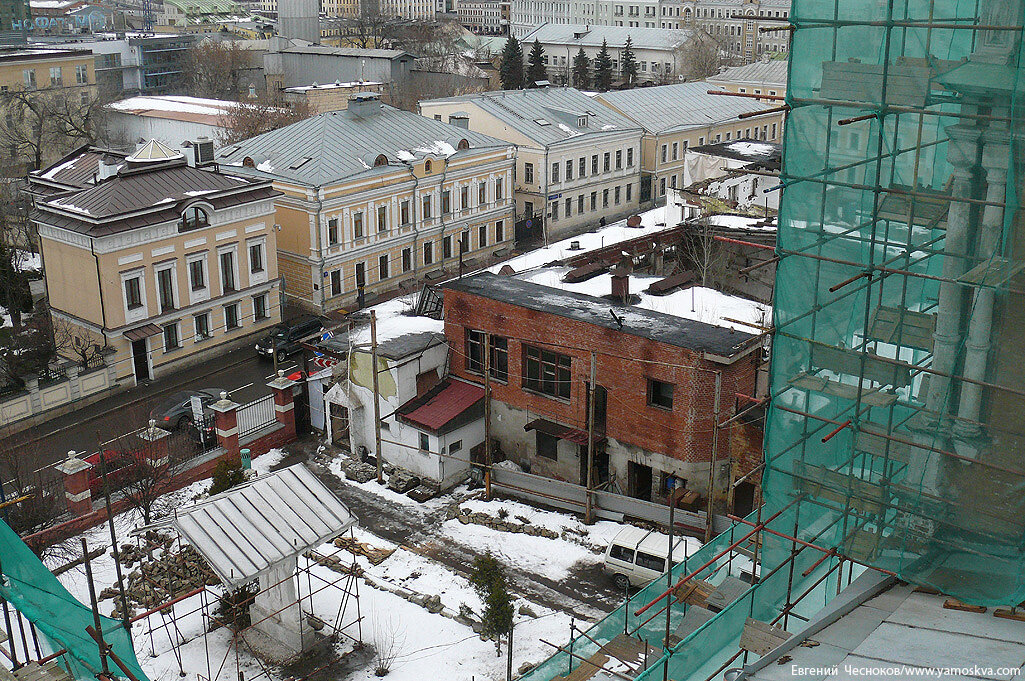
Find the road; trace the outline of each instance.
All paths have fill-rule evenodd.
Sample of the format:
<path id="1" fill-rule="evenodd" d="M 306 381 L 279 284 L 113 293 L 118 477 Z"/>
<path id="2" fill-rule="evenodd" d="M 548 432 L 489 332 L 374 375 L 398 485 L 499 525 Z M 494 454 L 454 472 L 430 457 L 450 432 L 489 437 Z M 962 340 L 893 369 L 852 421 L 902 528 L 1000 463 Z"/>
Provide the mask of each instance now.
<path id="1" fill-rule="evenodd" d="M 91 452 L 97 449 L 98 443 L 145 426 L 151 409 L 161 398 L 175 391 L 199 388 L 214 388 L 227 391 L 233 401 L 243 404 L 268 394 L 266 383 L 273 378 L 272 364 L 256 356 L 251 346 L 247 345 L 207 361 L 129 389 L 7 437 L 3 447 L 16 447 L 24 470 L 38 471 L 62 460 L 70 450 Z M 293 372 L 297 365 L 297 358 L 291 358 L 280 367 Z"/>

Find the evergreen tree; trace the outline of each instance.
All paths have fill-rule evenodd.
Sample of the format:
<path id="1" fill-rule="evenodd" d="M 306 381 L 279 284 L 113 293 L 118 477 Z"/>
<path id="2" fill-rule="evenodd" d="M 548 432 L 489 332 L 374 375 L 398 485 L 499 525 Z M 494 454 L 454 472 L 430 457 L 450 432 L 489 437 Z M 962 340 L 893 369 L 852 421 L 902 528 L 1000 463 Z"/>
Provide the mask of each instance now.
<path id="1" fill-rule="evenodd" d="M 514 612 L 511 598 L 508 592 L 506 579 L 503 567 L 489 550 L 483 555 L 475 557 L 469 580 L 471 585 L 477 593 L 484 605 L 481 621 L 484 635 L 495 637 L 497 647 L 501 636 L 509 632 L 512 627 Z"/>
<path id="2" fill-rule="evenodd" d="M 627 86 L 631 87 L 636 84 L 638 67 L 632 47 L 632 38 L 628 36 L 623 50 L 621 54 L 621 70 L 623 79 Z"/>
<path id="3" fill-rule="evenodd" d="M 573 60 L 573 85 L 577 88 L 586 88 L 590 87 L 590 73 L 591 61 L 581 47 Z"/>
<path id="4" fill-rule="evenodd" d="M 594 79 L 595 87 L 602 92 L 607 91 L 611 88 L 612 76 L 612 61 L 608 50 L 607 41 L 603 40 L 602 46 L 594 62 Z"/>
<path id="5" fill-rule="evenodd" d="M 535 82 L 547 80 L 548 78 L 545 62 L 545 53 L 539 41 L 535 39 L 530 52 L 528 59 L 527 81 L 529 86 L 534 87 Z"/>
<path id="6" fill-rule="evenodd" d="M 504 45 L 500 66 L 500 78 L 503 88 L 509 90 L 522 88 L 524 79 L 523 55 L 520 43 L 514 36 L 510 36 Z"/>

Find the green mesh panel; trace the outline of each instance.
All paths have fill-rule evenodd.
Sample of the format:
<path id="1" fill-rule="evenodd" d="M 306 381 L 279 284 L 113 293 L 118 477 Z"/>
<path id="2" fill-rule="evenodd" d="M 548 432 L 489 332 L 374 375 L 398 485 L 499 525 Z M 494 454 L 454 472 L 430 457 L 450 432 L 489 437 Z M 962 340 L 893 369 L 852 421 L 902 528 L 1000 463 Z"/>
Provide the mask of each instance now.
<path id="1" fill-rule="evenodd" d="M 3 572 L 3 583 L 0 587 L 0 594 L 31 622 L 48 641 L 54 650 L 67 649 L 68 654 L 59 658 L 74 678 L 92 678 L 102 670 L 97 643 L 85 630 L 94 623 L 92 610 L 75 599 L 11 529 L 0 520 L 0 560 Z M 104 639 L 139 681 L 148 681 L 139 666 L 131 641 L 121 622 L 101 616 Z M 123 672 L 111 661 L 108 666 L 112 674 L 123 677 Z"/>

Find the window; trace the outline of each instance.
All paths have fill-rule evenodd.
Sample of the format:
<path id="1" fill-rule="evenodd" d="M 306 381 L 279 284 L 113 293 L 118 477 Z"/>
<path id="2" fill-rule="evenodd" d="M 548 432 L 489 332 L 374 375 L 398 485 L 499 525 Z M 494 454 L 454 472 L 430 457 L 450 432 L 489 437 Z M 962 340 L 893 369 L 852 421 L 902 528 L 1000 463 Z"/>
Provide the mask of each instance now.
<path id="1" fill-rule="evenodd" d="M 501 201 L 505 195 L 503 193 L 504 189 L 503 178 L 499 178 L 495 180 L 495 201 Z"/>
<path id="2" fill-rule="evenodd" d="M 427 242 L 423 243 L 423 261 L 424 265 L 429 265 L 433 263 L 433 242 Z"/>
<path id="3" fill-rule="evenodd" d="M 602 192 L 602 207 L 606 209 L 609 205 L 609 189 L 605 188 Z"/>
<path id="4" fill-rule="evenodd" d="M 402 272 L 404 273 L 409 272 L 412 268 L 412 248 L 404 248 L 402 251 Z"/>
<path id="5" fill-rule="evenodd" d="M 250 273 L 259 273 L 264 271 L 263 252 L 263 243 L 253 243 L 249 247 Z"/>
<path id="6" fill-rule="evenodd" d="M 446 190 L 441 193 L 441 212 L 443 215 L 447 214 L 451 212 L 451 195 L 450 191 Z"/>
<path id="7" fill-rule="evenodd" d="M 598 155 L 591 155 L 591 174 L 593 175 L 598 174 Z"/>
<path id="8" fill-rule="evenodd" d="M 353 240 L 363 238 L 364 234 L 363 214 L 360 210 L 360 212 L 353 213 L 352 218 Z"/>
<path id="9" fill-rule="evenodd" d="M 458 440 L 450 444 L 448 450 L 450 454 L 457 452 L 462 448 L 462 441 Z"/>
<path id="10" fill-rule="evenodd" d="M 573 164 L 572 160 L 565 161 L 565 178 L 568 182 L 573 179 Z"/>
<path id="11" fill-rule="evenodd" d="M 607 173 L 610 169 L 610 164 L 611 156 L 609 152 L 605 152 L 603 158 L 603 171 Z"/>
<path id="12" fill-rule="evenodd" d="M 387 230 L 387 206 L 381 206 L 377 207 L 377 226 L 378 232 L 382 232 Z"/>
<path id="13" fill-rule="evenodd" d="M 597 208 L 597 192 L 593 191 L 590 195 L 590 210 L 594 212 Z"/>
<path id="14" fill-rule="evenodd" d="M 447 259 L 452 257 L 452 236 L 445 236 L 442 241 L 443 243 L 443 259 Z"/>
<path id="15" fill-rule="evenodd" d="M 615 153 L 615 168 L 618 170 L 622 169 L 623 154 L 622 150 L 617 150 Z"/>
<path id="16" fill-rule="evenodd" d="M 577 197 L 577 210 L 578 214 L 584 212 L 585 208 L 585 201 L 583 193 Z"/>
<path id="17" fill-rule="evenodd" d="M 431 197 L 428 195 L 422 198 L 422 219 L 426 220 L 431 218 Z"/>
<path id="18" fill-rule="evenodd" d="M 777 135 L 777 125 L 778 124 L 774 123 L 771 126 L 771 135 L 770 139 L 776 139 Z"/>
<path id="19" fill-rule="evenodd" d="M 194 316 L 195 338 L 196 341 L 207 339 L 211 336 L 209 322 L 209 313 L 202 313 Z"/>
<path id="20" fill-rule="evenodd" d="M 480 182 L 478 186 L 478 205 L 483 205 L 487 203 L 486 193 L 487 187 L 486 182 Z"/>
<path id="21" fill-rule="evenodd" d="M 164 326 L 163 329 L 164 351 L 167 352 L 181 347 L 177 323 L 172 323 Z"/>
<path id="22" fill-rule="evenodd" d="M 239 306 L 237 302 L 224 307 L 225 319 L 225 324 L 226 330 L 230 331 L 235 329 L 240 328 Z"/>
<path id="23" fill-rule="evenodd" d="M 628 148 L 626 157 L 627 159 L 627 167 L 632 167 L 634 163 L 634 148 Z"/>
<path id="24" fill-rule="evenodd" d="M 561 354 L 531 346 L 523 345 L 523 384 L 525 388 L 558 398 L 569 399 L 571 390 L 571 358 Z"/>
<path id="25" fill-rule="evenodd" d="M 580 157 L 578 163 L 578 176 L 582 178 L 586 175 L 586 157 Z"/>
<path id="26" fill-rule="evenodd" d="M 330 290 L 331 296 L 336 296 L 342 294 L 342 272 L 339 268 L 330 272 Z"/>
<path id="27" fill-rule="evenodd" d="M 355 273 L 355 279 L 357 288 L 363 288 L 366 284 L 366 264 L 361 262 L 356 264 L 354 269 Z"/>
<path id="28" fill-rule="evenodd" d="M 403 200 L 400 205 L 400 222 L 402 225 L 406 225 L 410 224 L 410 204 L 409 200 Z"/>
<path id="29" fill-rule="evenodd" d="M 173 278 L 174 270 L 170 268 L 157 271 L 157 285 L 161 313 L 175 309 Z"/>
<path id="30" fill-rule="evenodd" d="M 678 142 L 674 142 L 672 146 L 672 157 L 673 161 L 678 159 L 679 146 Z"/>
<path id="31" fill-rule="evenodd" d="M 222 292 L 232 291 L 235 290 L 234 255 L 233 251 L 224 251 L 219 256 Z"/>
<path id="32" fill-rule="evenodd" d="M 498 243 L 504 241 L 504 222 L 500 220 L 495 222 L 495 242 Z"/>
<path id="33" fill-rule="evenodd" d="M 659 185 L 659 189 L 660 195 L 664 195 L 666 192 L 666 178 L 662 177 L 664 178 L 660 178 Z"/>
<path id="34" fill-rule="evenodd" d="M 540 431 L 536 431 L 536 449 L 539 456 L 552 460 L 558 461 L 558 438 Z"/>
<path id="35" fill-rule="evenodd" d="M 124 280 L 125 296 L 128 310 L 138 309 L 142 307 L 141 283 L 139 276 Z"/>
<path id="36" fill-rule="evenodd" d="M 76 83 L 80 85 L 88 84 L 88 69 L 87 65 L 82 64 L 75 67 L 76 79 Z"/>
<path id="37" fill-rule="evenodd" d="M 430 159 L 426 160 L 424 166 L 424 170 L 425 174 L 430 174 L 432 171 L 432 163 Z"/>
<path id="38" fill-rule="evenodd" d="M 429 435 L 421 432 L 419 435 L 419 446 L 420 450 L 425 451 L 429 451 Z"/>
<path id="39" fill-rule="evenodd" d="M 268 318 L 267 298 L 267 294 L 262 294 L 253 297 L 254 319 L 256 321 L 261 321 Z"/>
<path id="40" fill-rule="evenodd" d="M 63 86 L 62 67 L 56 66 L 49 68 L 50 84 L 52 86 Z"/>
<path id="41" fill-rule="evenodd" d="M 565 215 L 567 218 L 571 216 L 572 212 L 572 198 L 568 197 L 565 200 Z"/>
<path id="42" fill-rule="evenodd" d="M 625 198 L 628 203 L 632 200 L 632 184 L 627 184 L 626 187 L 626 194 Z"/>
<path id="43" fill-rule="evenodd" d="M 621 201 L 621 187 L 617 185 L 614 189 L 614 201 L 615 205 L 619 205 Z"/>
<path id="44" fill-rule="evenodd" d="M 654 379 L 649 378 L 647 382 L 647 402 L 649 406 L 653 406 L 669 410 L 673 408 L 673 384 Z"/>
<path id="45" fill-rule="evenodd" d="M 206 211 L 201 208 L 193 206 L 187 209 L 183 212 L 179 230 L 181 232 L 188 231 L 208 226 L 209 220 Z"/>
<path id="46" fill-rule="evenodd" d="M 338 244 L 339 240 L 338 223 L 338 218 L 332 218 L 328 220 L 328 244 L 329 246 Z"/>
<path id="47" fill-rule="evenodd" d="M 488 232 L 486 223 L 483 223 L 478 226 L 478 248 L 483 248 L 487 246 L 487 234 Z"/>
<path id="48" fill-rule="evenodd" d="M 23 81 L 25 89 L 34 89 L 37 87 L 36 74 L 33 69 L 27 69 L 23 71 Z"/>
<path id="49" fill-rule="evenodd" d="M 636 565 L 639 567 L 655 571 L 661 573 L 666 572 L 665 559 L 642 552 L 638 551 L 636 558 Z"/>
<path id="50" fill-rule="evenodd" d="M 613 544 L 609 553 L 609 557 L 613 559 L 633 564 L 634 560 L 634 549 L 629 548 L 614 544 Z"/>
<path id="51" fill-rule="evenodd" d="M 460 254 L 465 253 L 471 250 L 470 247 L 470 235 L 469 230 L 463 230 L 460 234 L 459 240 Z"/>
<path id="52" fill-rule="evenodd" d="M 560 182 L 559 172 L 560 168 L 559 164 L 556 162 L 551 164 L 551 182 L 556 183 Z"/>
<path id="53" fill-rule="evenodd" d="M 189 262 L 189 272 L 191 291 L 198 291 L 206 288 L 205 273 L 205 261 L 200 259 Z"/>
<path id="54" fill-rule="evenodd" d="M 524 182 L 531 185 L 534 181 L 534 167 L 532 163 L 524 163 Z"/>
<path id="55" fill-rule="evenodd" d="M 557 200 L 552 202 L 551 207 L 551 218 L 553 221 L 558 220 L 559 216 L 559 204 Z"/>
<path id="56" fill-rule="evenodd" d="M 379 282 L 389 278 L 389 256 L 386 254 L 379 256 Z"/>

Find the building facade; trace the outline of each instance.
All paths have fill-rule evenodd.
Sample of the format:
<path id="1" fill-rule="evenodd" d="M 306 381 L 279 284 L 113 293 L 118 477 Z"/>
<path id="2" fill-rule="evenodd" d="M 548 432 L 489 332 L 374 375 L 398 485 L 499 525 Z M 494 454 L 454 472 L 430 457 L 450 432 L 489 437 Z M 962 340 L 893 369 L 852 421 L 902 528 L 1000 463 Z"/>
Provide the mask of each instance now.
<path id="1" fill-rule="evenodd" d="M 274 192 L 269 181 L 252 181 L 220 173 L 210 167 L 198 167 L 194 157 L 152 141 L 126 158 L 93 158 L 98 172 L 78 187 L 37 198 L 32 218 L 40 234 L 47 293 L 54 324 L 85 344 L 94 344 L 115 367 L 118 382 L 142 382 L 226 351 L 275 325 L 281 318 L 274 224 Z M 61 166 L 37 176 L 40 186 L 54 190 Z"/>
<path id="2" fill-rule="evenodd" d="M 492 92 L 420 102 L 421 115 L 466 126 L 471 130 L 503 139 L 517 146 L 515 188 L 517 219 L 522 234 L 524 227 L 539 235 L 542 227 L 548 238 L 573 234 L 636 211 L 639 205 L 641 127 L 617 112 L 572 88 L 547 87 L 525 90 Z"/>
<path id="3" fill-rule="evenodd" d="M 737 118 L 740 113 L 750 114 L 765 109 L 765 105 L 754 99 L 710 95 L 708 82 L 699 81 L 666 86 L 599 93 L 595 99 L 607 105 L 643 127 L 642 155 L 641 200 L 644 205 L 664 202 L 667 189 L 686 186 L 686 152 L 691 147 L 733 140 L 763 140 L 775 142 L 781 140 L 783 113 L 773 113 L 753 116 L 742 120 Z"/>
<path id="4" fill-rule="evenodd" d="M 456 12 L 459 23 L 476 34 L 489 35 L 504 35 L 508 34 L 510 19 L 510 9 L 511 3 L 507 0 L 457 0 L 456 5 Z"/>
<path id="5" fill-rule="evenodd" d="M 483 351 L 486 333 L 491 355 L 491 436 L 499 442 L 501 455 L 533 473 L 586 485 L 589 383 L 594 359 L 594 450 L 595 482 L 645 500 L 660 501 L 674 485 L 705 492 L 714 441 L 719 462 L 730 459 L 727 438 L 713 437 L 716 411 L 722 422 L 732 414 L 733 393 L 753 394 L 760 344 L 755 336 L 593 296 L 543 286 L 511 276 L 483 273 L 444 285 L 445 332 L 451 349 L 450 374 L 479 384 L 483 378 Z"/>
<path id="6" fill-rule="evenodd" d="M 412 290 L 424 282 L 453 275 L 510 248 L 513 236 L 513 169 L 516 148 L 503 141 L 383 105 L 375 94 L 357 95 L 344 111 L 326 113 L 220 150 L 218 158 L 222 166 L 231 165 L 233 172 L 270 179 L 282 193 L 277 206 L 279 260 L 288 299 L 320 313 L 363 305 L 375 296 L 398 290 Z"/>
<path id="7" fill-rule="evenodd" d="M 768 98 L 786 96 L 786 83 L 789 64 L 787 60 L 777 59 L 771 59 L 765 54 L 760 60 L 741 66 L 727 68 L 718 74 L 707 78 L 707 82 L 717 87 L 730 91 L 744 94 L 767 95 L 768 97 L 758 101 L 780 101 Z"/>

